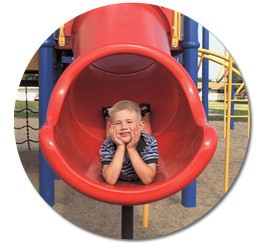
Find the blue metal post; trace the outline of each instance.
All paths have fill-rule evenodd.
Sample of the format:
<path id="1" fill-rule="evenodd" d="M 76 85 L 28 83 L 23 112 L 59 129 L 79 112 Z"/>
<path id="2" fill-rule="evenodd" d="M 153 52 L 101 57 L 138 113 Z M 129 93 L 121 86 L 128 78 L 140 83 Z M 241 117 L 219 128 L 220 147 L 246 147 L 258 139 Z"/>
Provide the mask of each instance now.
<path id="1" fill-rule="evenodd" d="M 174 59 L 179 63 L 182 65 L 182 54 L 176 56 L 174 56 Z"/>
<path id="2" fill-rule="evenodd" d="M 204 109 L 206 114 L 207 120 L 209 119 L 208 114 L 209 102 L 208 98 L 209 92 L 209 60 L 204 58 L 203 60 L 202 67 L 202 101 Z M 202 38 L 203 44 L 203 48 L 205 49 L 209 49 L 209 34 L 208 30 L 203 27 L 203 40 Z"/>
<path id="3" fill-rule="evenodd" d="M 183 63 L 185 68 L 188 72 L 192 78 L 197 88 L 198 74 L 198 49 L 200 45 L 198 41 L 198 23 L 191 19 L 186 16 L 185 15 L 184 22 L 184 42 L 183 40 L 182 46 L 184 50 L 183 55 Z"/>
<path id="4" fill-rule="evenodd" d="M 51 35 L 42 45 L 39 50 L 39 127 L 41 128 L 45 122 L 48 105 L 50 96 L 52 92 L 54 85 L 54 55 L 55 41 Z M 40 154 L 39 157 L 40 157 L 39 187 L 40 194 L 45 201 L 51 206 L 55 205 L 54 204 L 54 173 L 46 161 L 42 153 L 41 149 L 39 150 Z"/>
<path id="5" fill-rule="evenodd" d="M 196 180 L 194 180 L 191 184 L 184 189 L 182 191 L 182 202 L 181 202 L 184 207 L 188 207 L 188 208 L 192 207 L 196 207 Z"/>
<path id="6" fill-rule="evenodd" d="M 180 53 L 177 57 L 177 60 L 182 66 L 183 62 L 182 53 L 181 55 Z"/>
<path id="7" fill-rule="evenodd" d="M 183 59 L 183 63 L 185 68 L 188 72 L 189 74 L 192 78 L 197 88 L 198 74 L 198 49 L 200 45 L 198 41 L 198 23 L 191 19 L 185 16 L 184 21 L 184 41 L 182 44 L 183 50 L 184 48 Z M 183 206 L 188 207 L 195 207 L 196 205 L 196 179 L 195 181 L 183 190 L 182 191 L 182 202 Z"/>

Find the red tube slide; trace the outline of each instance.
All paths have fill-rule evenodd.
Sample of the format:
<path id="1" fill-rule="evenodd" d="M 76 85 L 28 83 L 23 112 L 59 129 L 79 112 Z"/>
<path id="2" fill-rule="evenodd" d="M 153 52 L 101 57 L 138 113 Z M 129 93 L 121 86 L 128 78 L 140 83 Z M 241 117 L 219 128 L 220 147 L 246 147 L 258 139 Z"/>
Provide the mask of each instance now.
<path id="1" fill-rule="evenodd" d="M 196 88 L 190 77 L 183 67 L 170 55 L 169 40 L 169 24 L 161 8 L 146 4 L 131 4 L 127 3 L 103 7 L 88 12 L 76 18 L 73 23 L 71 36 L 75 60 L 65 71 L 58 81 L 51 96 L 45 125 L 41 129 L 39 137 L 41 149 L 50 165 L 59 177 L 75 189 L 87 196 L 105 202 L 123 205 L 132 205 L 149 203 L 169 196 L 181 190 L 195 180 L 208 164 L 215 151 L 217 143 L 217 132 L 209 126 Z M 127 99 L 139 103 L 150 103 L 152 108 L 151 119 L 152 131 L 158 142 L 160 158 L 159 164 L 160 168 L 153 183 L 149 185 L 144 185 L 139 182 L 127 182 L 119 181 L 116 185 L 112 186 L 105 183 L 102 178 L 99 151 L 101 145 L 105 138 L 105 121 L 101 111 L 103 106 L 110 106 L 118 101 Z"/>

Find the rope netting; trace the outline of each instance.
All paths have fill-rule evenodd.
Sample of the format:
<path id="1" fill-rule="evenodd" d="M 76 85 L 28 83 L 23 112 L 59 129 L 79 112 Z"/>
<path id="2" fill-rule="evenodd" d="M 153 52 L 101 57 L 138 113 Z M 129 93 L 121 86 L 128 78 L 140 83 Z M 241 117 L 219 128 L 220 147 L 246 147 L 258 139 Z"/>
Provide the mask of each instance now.
<path id="1" fill-rule="evenodd" d="M 39 114 L 39 111 L 33 111 L 33 110 L 29 108 L 28 99 L 27 87 L 25 85 L 25 108 L 24 108 L 20 110 L 16 110 L 13 112 L 17 113 L 21 113 L 25 111 L 25 116 L 26 124 L 22 126 L 18 127 L 13 126 L 15 130 L 20 130 L 26 128 L 26 139 L 22 141 L 18 142 L 15 143 L 19 145 L 26 143 L 27 143 L 28 149 L 28 150 L 32 150 L 31 149 L 30 143 L 36 143 L 40 142 L 38 140 L 34 140 L 30 139 L 30 129 L 35 130 L 35 131 L 39 130 L 39 128 L 35 128 L 30 125 L 29 122 L 29 112 L 33 113 L 34 114 Z"/>

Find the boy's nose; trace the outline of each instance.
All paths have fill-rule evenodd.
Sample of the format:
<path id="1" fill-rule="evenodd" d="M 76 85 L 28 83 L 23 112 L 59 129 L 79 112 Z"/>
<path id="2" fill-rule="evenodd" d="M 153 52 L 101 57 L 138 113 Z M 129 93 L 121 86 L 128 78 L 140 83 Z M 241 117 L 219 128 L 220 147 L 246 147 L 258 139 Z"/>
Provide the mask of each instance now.
<path id="1" fill-rule="evenodd" d="M 121 125 L 121 129 L 127 129 L 128 128 L 127 124 L 124 123 Z"/>

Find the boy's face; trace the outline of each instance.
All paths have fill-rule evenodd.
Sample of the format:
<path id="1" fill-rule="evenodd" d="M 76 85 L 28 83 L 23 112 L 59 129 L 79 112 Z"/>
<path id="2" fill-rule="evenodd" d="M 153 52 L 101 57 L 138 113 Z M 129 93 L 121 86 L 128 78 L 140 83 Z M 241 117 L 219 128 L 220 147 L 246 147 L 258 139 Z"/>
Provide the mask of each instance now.
<path id="1" fill-rule="evenodd" d="M 111 118 L 111 125 L 114 125 L 116 128 L 116 133 L 118 137 L 122 142 L 126 144 L 130 142 L 132 138 L 131 131 L 137 127 L 135 126 L 140 126 L 142 130 L 143 124 L 143 123 L 138 116 L 135 111 L 125 110 L 121 110 L 123 111 L 116 112 Z"/>

